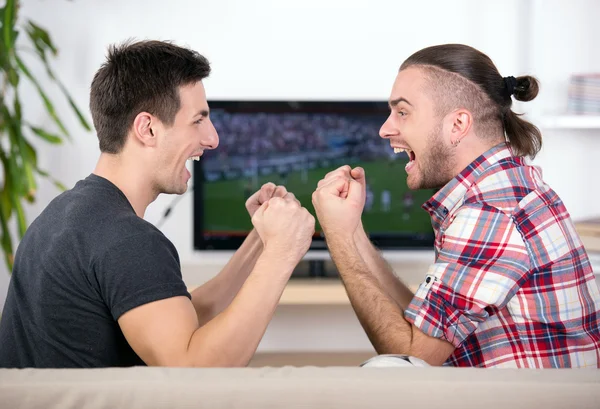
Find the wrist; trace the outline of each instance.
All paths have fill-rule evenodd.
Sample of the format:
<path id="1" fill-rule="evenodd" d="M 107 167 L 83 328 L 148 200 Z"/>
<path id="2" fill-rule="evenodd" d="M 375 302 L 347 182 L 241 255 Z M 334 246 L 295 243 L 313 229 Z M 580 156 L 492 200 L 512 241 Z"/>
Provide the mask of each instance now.
<path id="1" fill-rule="evenodd" d="M 370 240 L 363 226 L 361 221 L 355 230 L 353 236 L 356 243 L 369 242 L 370 242 Z"/>
<path id="2" fill-rule="evenodd" d="M 256 244 L 262 250 L 264 247 L 264 245 L 260 236 L 255 228 L 253 228 L 250 233 L 249 232 L 248 238 Z"/>
<path id="3" fill-rule="evenodd" d="M 267 253 L 263 252 L 259 257 L 255 265 L 251 275 L 256 279 L 269 281 L 275 284 L 284 286 L 289 280 L 295 268 L 295 264 L 276 256 L 276 253 Z"/>
<path id="4" fill-rule="evenodd" d="M 345 228 L 342 226 L 339 227 L 325 226 L 322 225 L 324 235 L 327 242 L 333 242 L 341 244 L 347 245 L 354 242 L 357 237 L 355 232 L 360 229 L 356 228 Z"/>
<path id="5" fill-rule="evenodd" d="M 328 248 L 351 249 L 356 247 L 356 236 L 354 232 L 340 231 L 325 231 L 325 238 Z"/>
<path id="6" fill-rule="evenodd" d="M 279 266 L 293 270 L 298 263 L 302 257 L 302 255 L 298 255 L 294 253 L 292 249 L 284 248 L 280 246 L 266 244 L 268 245 L 264 245 L 262 254 L 261 258 L 267 259 L 271 262 L 276 262 Z"/>

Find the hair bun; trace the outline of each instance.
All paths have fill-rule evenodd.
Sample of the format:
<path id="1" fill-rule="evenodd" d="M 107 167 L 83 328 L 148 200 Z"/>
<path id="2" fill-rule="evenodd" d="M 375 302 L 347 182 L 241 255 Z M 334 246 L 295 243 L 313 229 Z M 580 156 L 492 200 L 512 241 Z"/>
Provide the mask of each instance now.
<path id="1" fill-rule="evenodd" d="M 516 84 L 513 91 L 515 99 L 521 101 L 530 101 L 534 99 L 538 94 L 539 90 L 539 84 L 536 78 L 526 75 L 528 76 L 520 76 L 516 78 Z"/>

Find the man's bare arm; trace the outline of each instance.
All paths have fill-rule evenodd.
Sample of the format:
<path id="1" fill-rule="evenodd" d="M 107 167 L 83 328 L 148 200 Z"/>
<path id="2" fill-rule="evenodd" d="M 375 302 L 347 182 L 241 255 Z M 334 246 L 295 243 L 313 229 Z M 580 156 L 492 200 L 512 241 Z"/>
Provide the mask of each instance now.
<path id="1" fill-rule="evenodd" d="M 264 244 L 264 249 L 248 278 L 230 304 L 219 314 L 200 327 L 193 303 L 186 297 L 174 297 L 145 304 L 130 310 L 119 317 L 118 322 L 128 343 L 146 364 L 165 366 L 245 366 L 253 355 L 275 310 L 284 288 L 295 266 L 309 248 L 315 225 L 314 217 L 296 201 L 287 201 L 283 198 L 275 197 L 265 203 L 254 215 L 252 221 Z"/>
<path id="2" fill-rule="evenodd" d="M 339 272 L 354 310 L 369 339 L 379 354 L 408 354 L 422 359 L 432 365 L 440 365 L 445 362 L 455 349 L 452 344 L 444 340 L 428 336 L 408 322 L 404 317 L 403 308 L 389 295 L 384 286 L 371 272 L 359 254 L 359 248 L 353 240 L 345 240 L 341 238 L 329 237 L 328 242 L 329 250 Z"/>
<path id="3" fill-rule="evenodd" d="M 364 261 L 369 270 L 378 281 L 380 285 L 395 302 L 404 310 L 408 307 L 414 295 L 410 289 L 396 276 L 391 266 L 385 260 L 377 249 L 373 245 L 367 235 L 361 223 L 355 232 L 354 237 L 355 244 L 358 252 Z"/>
<path id="4" fill-rule="evenodd" d="M 192 292 L 192 300 L 201 326 L 215 317 L 229 305 L 237 294 L 252 270 L 263 250 L 263 242 L 254 228 L 219 274 Z M 274 197 L 282 198 L 286 201 L 291 201 L 300 205 L 294 194 L 290 192 L 283 186 L 277 186 L 272 183 L 266 183 L 246 201 L 245 205 L 251 218 L 261 205 Z"/>
<path id="5" fill-rule="evenodd" d="M 263 243 L 254 228 L 219 274 L 192 292 L 192 301 L 198 317 L 199 326 L 203 325 L 215 317 L 227 307 L 238 293 L 254 267 L 263 250 Z"/>
<path id="6" fill-rule="evenodd" d="M 272 257 L 268 254 L 264 254 L 257 262 L 253 271 L 231 304 L 220 314 L 202 326 L 199 325 L 193 305 L 187 297 L 175 297 L 146 304 L 126 312 L 118 321 L 128 342 L 137 354 L 150 366 L 230 367 L 247 365 L 254 353 L 274 312 L 291 271 L 282 271 L 282 263 L 276 262 L 277 257 Z M 287 270 L 294 268 L 288 265 Z"/>
<path id="7" fill-rule="evenodd" d="M 418 357 L 433 365 L 441 365 L 454 350 L 453 344 L 427 335 L 404 319 L 404 310 L 401 306 L 410 295 L 403 290 L 395 287 L 393 274 L 385 262 L 374 251 L 366 236 L 358 236 L 358 245 L 355 231 L 362 230 L 361 217 L 365 202 L 366 179 L 363 168 L 352 169 L 346 165 L 328 173 L 321 181 L 311 197 L 320 223 L 324 231 L 330 253 L 343 281 L 351 303 L 361 324 L 378 353 L 399 354 L 406 354 Z M 393 297 L 387 292 L 388 285 L 391 293 L 399 293 Z M 367 250 L 362 257 L 361 250 Z M 373 267 L 374 274 L 369 267 Z"/>

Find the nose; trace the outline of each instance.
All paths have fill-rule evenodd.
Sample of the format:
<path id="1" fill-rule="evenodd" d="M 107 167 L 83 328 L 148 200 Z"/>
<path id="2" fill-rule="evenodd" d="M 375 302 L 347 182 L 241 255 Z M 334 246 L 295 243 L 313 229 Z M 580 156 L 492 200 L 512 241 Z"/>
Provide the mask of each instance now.
<path id="1" fill-rule="evenodd" d="M 217 132 L 212 122 L 210 122 L 209 125 L 209 130 L 205 138 L 204 139 L 203 144 L 206 148 L 207 149 L 215 149 L 218 147 L 219 143 L 219 137 Z"/>
<path id="2" fill-rule="evenodd" d="M 393 113 L 390 113 L 390 114 L 384 123 L 381 127 L 379 133 L 380 138 L 388 139 L 391 137 L 395 136 L 398 134 L 398 130 L 396 126 L 394 125 L 393 120 Z"/>

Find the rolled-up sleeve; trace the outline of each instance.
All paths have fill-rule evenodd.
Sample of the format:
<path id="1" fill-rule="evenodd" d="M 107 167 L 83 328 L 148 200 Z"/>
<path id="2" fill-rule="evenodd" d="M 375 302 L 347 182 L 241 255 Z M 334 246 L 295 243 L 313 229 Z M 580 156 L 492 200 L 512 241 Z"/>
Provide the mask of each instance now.
<path id="1" fill-rule="evenodd" d="M 531 266 L 526 246 L 520 233 L 510 216 L 492 206 L 478 205 L 476 206 L 463 206 L 455 215 L 441 236 L 436 262 L 432 264 L 405 313 L 405 318 L 428 336 L 445 339 L 458 348 L 489 316 L 504 307 L 526 280 Z"/>

